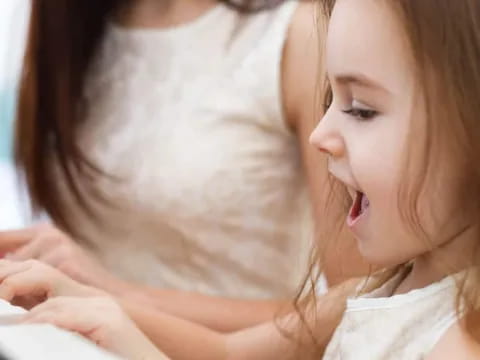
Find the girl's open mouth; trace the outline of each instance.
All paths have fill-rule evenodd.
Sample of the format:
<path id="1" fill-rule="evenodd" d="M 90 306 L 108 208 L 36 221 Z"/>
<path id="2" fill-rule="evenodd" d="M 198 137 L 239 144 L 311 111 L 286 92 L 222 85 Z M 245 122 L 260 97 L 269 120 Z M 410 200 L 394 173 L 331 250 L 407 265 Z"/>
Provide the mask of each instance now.
<path id="1" fill-rule="evenodd" d="M 347 219 L 347 223 L 350 227 L 354 225 L 367 213 L 370 206 L 370 202 L 365 194 L 357 190 L 356 195 L 351 208 Z"/>

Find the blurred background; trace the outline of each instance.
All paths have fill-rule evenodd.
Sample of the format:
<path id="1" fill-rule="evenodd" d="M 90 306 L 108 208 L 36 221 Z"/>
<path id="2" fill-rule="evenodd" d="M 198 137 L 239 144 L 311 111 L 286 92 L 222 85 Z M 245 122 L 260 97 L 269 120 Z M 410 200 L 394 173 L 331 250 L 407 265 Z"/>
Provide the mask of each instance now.
<path id="1" fill-rule="evenodd" d="M 23 49 L 28 15 L 28 0 L 0 0 L 0 7 L 0 229 L 15 227 L 25 224 L 26 217 L 25 204 L 22 200 L 21 187 L 14 174 L 12 144 L 13 146 L 13 125 L 15 102 L 21 55 Z"/>

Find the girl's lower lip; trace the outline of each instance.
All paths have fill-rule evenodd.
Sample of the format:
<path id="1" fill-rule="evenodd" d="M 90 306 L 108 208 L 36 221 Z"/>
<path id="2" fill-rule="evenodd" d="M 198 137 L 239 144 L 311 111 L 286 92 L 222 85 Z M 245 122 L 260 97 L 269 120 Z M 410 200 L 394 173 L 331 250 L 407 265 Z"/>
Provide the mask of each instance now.
<path id="1" fill-rule="evenodd" d="M 359 211 L 359 209 L 355 209 L 355 203 L 354 203 L 351 208 L 347 217 L 347 226 L 351 229 L 353 228 L 360 222 L 368 215 L 370 209 L 370 205 L 366 206 L 361 212 L 360 214 L 356 215 L 353 214 Z"/>
<path id="2" fill-rule="evenodd" d="M 367 207 L 358 217 L 353 218 L 351 214 L 350 213 L 347 217 L 347 225 L 349 228 L 353 228 L 356 225 L 368 214 L 369 210 Z"/>

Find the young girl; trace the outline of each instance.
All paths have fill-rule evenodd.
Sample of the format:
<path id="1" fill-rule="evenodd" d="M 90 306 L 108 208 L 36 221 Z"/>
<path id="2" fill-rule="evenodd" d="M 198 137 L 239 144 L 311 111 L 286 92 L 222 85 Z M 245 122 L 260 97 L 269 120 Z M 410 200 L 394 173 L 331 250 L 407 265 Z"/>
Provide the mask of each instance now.
<path id="1" fill-rule="evenodd" d="M 361 253 L 373 264 L 384 269 L 365 281 L 348 283 L 333 290 L 318 301 L 315 315 L 308 311 L 298 318 L 307 319 L 316 344 L 304 344 L 301 355 L 293 351 L 296 345 L 281 336 L 282 330 L 270 323 L 232 335 L 220 335 L 167 316 L 157 316 L 155 328 L 144 327 L 141 319 L 148 315 L 131 311 L 128 302 L 123 306 L 156 344 L 172 359 L 319 359 L 322 352 L 325 359 L 475 359 L 480 357 L 478 338 L 479 266 L 480 254 L 478 249 L 480 177 L 478 162 L 480 131 L 478 122 L 480 85 L 480 2 L 473 0 L 452 1 L 338 0 L 324 2 L 329 10 L 333 7 L 327 42 L 327 66 L 332 98 L 326 114 L 311 137 L 312 144 L 328 155 L 330 171 L 335 180 L 351 195 L 351 204 L 346 223 L 355 236 Z M 48 296 L 49 300 L 35 307 L 24 321 L 50 322 L 81 333 L 100 344 L 129 358 L 162 358 L 161 354 L 140 333 L 114 302 L 91 289 L 76 283 L 55 270 L 35 262 L 20 263 L 2 262 L 0 266 L 0 295 L 7 299 L 25 300 L 26 295 Z"/>

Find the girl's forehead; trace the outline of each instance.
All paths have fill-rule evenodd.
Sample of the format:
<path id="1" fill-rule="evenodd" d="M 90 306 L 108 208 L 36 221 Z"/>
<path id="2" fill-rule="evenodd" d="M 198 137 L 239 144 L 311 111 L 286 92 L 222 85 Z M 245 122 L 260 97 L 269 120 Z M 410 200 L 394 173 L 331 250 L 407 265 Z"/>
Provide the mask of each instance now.
<path id="1" fill-rule="evenodd" d="M 360 74 L 380 84 L 393 94 L 400 94 L 413 76 L 413 68 L 410 61 L 404 34 L 395 14 L 388 5 L 387 1 L 369 0 L 338 0 L 335 6 L 329 26 L 327 41 L 327 68 L 331 82 L 337 75 L 350 74 Z"/>

